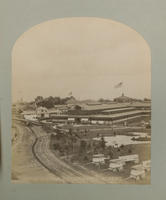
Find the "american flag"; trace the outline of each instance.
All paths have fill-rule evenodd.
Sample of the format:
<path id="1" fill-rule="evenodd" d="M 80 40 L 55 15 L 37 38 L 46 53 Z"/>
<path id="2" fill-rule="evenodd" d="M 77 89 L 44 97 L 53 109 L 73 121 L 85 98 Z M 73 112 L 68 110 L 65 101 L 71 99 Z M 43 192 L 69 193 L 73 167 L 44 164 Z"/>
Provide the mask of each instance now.
<path id="1" fill-rule="evenodd" d="M 123 83 L 124 82 L 120 82 L 114 86 L 114 88 L 118 88 L 122 87 Z"/>
<path id="2" fill-rule="evenodd" d="M 72 92 L 70 92 L 69 91 L 68 96 L 72 96 Z"/>

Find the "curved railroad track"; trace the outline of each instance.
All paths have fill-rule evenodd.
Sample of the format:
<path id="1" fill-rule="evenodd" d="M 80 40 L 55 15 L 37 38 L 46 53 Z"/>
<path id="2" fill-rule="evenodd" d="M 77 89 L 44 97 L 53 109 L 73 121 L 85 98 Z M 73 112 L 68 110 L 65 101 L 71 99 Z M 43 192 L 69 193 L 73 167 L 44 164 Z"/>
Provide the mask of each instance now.
<path id="1" fill-rule="evenodd" d="M 40 132 L 40 136 L 39 137 L 38 133 L 33 130 L 33 128 L 30 128 L 33 134 L 35 135 L 36 139 L 32 147 L 32 151 L 34 155 L 34 156 L 39 163 L 49 171 L 52 173 L 65 181 L 65 183 L 81 183 L 85 182 L 90 183 L 105 183 L 109 182 L 103 177 L 99 174 L 93 171 L 81 166 L 77 166 L 77 169 L 70 165 L 66 163 L 55 155 L 51 150 L 49 146 L 50 140 L 50 135 L 45 134 Z"/>
<path id="2" fill-rule="evenodd" d="M 118 177 L 107 176 L 103 174 L 96 172 L 78 164 L 76 166 L 72 164 L 67 163 L 55 155 L 50 148 L 50 133 L 46 133 L 42 128 L 41 126 L 31 125 L 33 126 L 27 127 L 26 125 L 26 129 L 29 129 L 29 133 L 31 133 L 34 138 L 34 139 L 31 146 L 31 150 L 35 160 L 43 167 L 62 181 L 62 183 L 114 183 L 121 182 Z M 25 128 L 25 124 L 23 127 Z"/>

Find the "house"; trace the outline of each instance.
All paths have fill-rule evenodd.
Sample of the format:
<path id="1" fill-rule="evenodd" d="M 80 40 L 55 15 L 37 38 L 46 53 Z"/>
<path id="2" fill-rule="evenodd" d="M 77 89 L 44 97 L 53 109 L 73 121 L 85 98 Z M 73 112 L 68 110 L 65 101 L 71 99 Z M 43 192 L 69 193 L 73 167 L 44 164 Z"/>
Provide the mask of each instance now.
<path id="1" fill-rule="evenodd" d="M 55 105 L 54 108 L 59 111 L 61 111 L 61 114 L 66 114 L 68 112 L 68 108 L 69 109 L 67 105 Z"/>
<path id="2" fill-rule="evenodd" d="M 70 105 L 70 109 L 68 110 L 72 110 L 79 111 L 83 109 L 81 105 L 75 104 L 74 105 Z"/>
<path id="3" fill-rule="evenodd" d="M 37 120 L 37 115 L 36 114 L 33 114 L 29 115 L 24 115 L 24 117 L 26 120 L 35 121 Z"/>
<path id="4" fill-rule="evenodd" d="M 49 116 L 48 109 L 44 107 L 40 106 L 42 107 L 38 107 L 36 110 L 36 114 L 37 118 L 48 118 Z"/>
<path id="5" fill-rule="evenodd" d="M 50 116 L 53 117 L 54 116 L 63 114 L 63 112 L 59 109 L 56 109 L 49 111 Z"/>
<path id="6" fill-rule="evenodd" d="M 50 118 L 51 117 L 52 117 L 65 114 L 68 112 L 68 107 L 65 105 L 55 105 L 54 108 L 52 108 L 48 110 Z"/>
<path id="7" fill-rule="evenodd" d="M 27 111 L 23 111 L 22 114 L 24 118 L 24 119 L 28 120 L 35 121 L 37 120 L 37 116 L 35 112 L 36 111 L 29 110 L 25 110 Z"/>

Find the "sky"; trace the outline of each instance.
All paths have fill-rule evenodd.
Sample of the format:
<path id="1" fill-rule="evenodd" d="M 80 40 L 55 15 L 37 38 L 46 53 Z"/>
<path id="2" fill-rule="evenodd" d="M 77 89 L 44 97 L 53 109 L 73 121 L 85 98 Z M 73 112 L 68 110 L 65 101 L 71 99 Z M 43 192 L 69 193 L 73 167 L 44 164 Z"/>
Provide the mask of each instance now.
<path id="1" fill-rule="evenodd" d="M 37 96 L 44 96 L 42 97 L 55 96 L 66 97 L 71 92 L 78 99 L 95 99 L 103 98 L 112 99 L 122 94 L 122 92 L 127 96 L 141 99 L 146 97 L 150 99 L 151 93 L 151 60 L 150 49 L 148 45 L 141 35 L 126 25 L 108 19 L 92 18 L 63 18 L 44 22 L 33 27 L 21 35 L 17 40 L 13 48 L 12 55 L 12 96 L 13 102 L 22 98 L 27 101 L 32 101 Z M 124 82 L 121 88 L 114 88 L 119 82 Z"/>

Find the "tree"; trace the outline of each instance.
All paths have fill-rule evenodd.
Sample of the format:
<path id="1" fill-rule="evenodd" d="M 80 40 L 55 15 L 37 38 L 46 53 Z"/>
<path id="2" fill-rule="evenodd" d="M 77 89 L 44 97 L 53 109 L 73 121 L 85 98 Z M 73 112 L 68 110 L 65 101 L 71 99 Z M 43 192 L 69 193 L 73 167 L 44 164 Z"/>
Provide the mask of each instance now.
<path id="1" fill-rule="evenodd" d="M 44 99 L 42 96 L 37 96 L 35 99 L 35 103 L 38 105 L 42 103 Z"/>
<path id="2" fill-rule="evenodd" d="M 105 148 L 105 143 L 106 143 L 103 136 L 101 138 L 101 146 L 104 151 Z"/>
<path id="3" fill-rule="evenodd" d="M 50 97 L 44 99 L 42 103 L 42 107 L 43 106 L 47 108 L 51 108 L 54 107 L 54 99 L 51 95 Z"/>
<path id="4" fill-rule="evenodd" d="M 61 104 L 61 98 L 59 97 L 54 97 L 54 104 L 56 105 Z"/>
<path id="5" fill-rule="evenodd" d="M 104 103 L 104 99 L 102 98 L 101 97 L 98 101 L 102 103 L 103 101 Z"/>
<path id="6" fill-rule="evenodd" d="M 87 144 L 85 140 L 81 140 L 80 145 L 80 153 L 86 153 L 86 150 Z"/>

